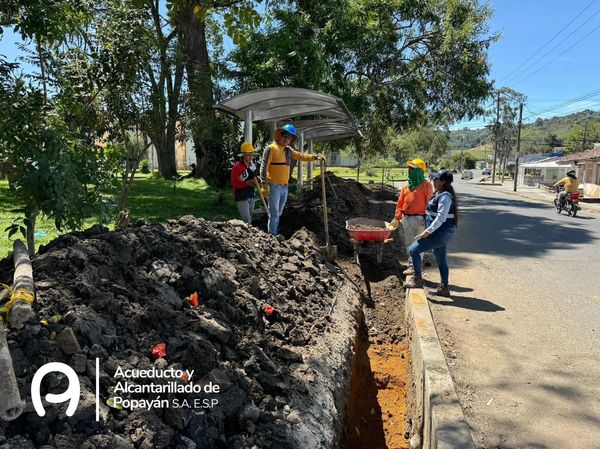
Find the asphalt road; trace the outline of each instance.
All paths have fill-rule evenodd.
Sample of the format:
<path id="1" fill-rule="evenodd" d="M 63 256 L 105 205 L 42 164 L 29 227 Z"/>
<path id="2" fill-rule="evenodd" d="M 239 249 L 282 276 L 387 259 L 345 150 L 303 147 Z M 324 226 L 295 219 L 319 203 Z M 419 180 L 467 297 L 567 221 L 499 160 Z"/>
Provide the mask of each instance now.
<path id="1" fill-rule="evenodd" d="M 600 219 L 593 215 L 572 218 L 556 214 L 551 205 L 509 195 L 457 180 L 455 187 L 459 196 L 460 220 L 456 239 L 449 247 L 450 279 L 452 298 L 431 301 L 431 308 L 463 408 L 478 447 L 510 449 L 517 448 L 600 449 Z M 437 282 L 439 278 L 436 268 L 430 268 L 425 279 Z"/>

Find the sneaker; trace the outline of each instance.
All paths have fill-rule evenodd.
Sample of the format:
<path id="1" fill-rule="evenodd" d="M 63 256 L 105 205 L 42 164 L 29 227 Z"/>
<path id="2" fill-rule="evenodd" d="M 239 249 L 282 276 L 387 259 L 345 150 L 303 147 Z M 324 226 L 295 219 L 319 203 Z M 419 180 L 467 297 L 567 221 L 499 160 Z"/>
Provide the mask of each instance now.
<path id="1" fill-rule="evenodd" d="M 432 293 L 438 296 L 447 297 L 451 297 L 448 287 L 442 286 L 441 285 L 436 288 L 436 289 L 432 291 Z"/>
<path id="2" fill-rule="evenodd" d="M 403 271 L 402 274 L 406 276 L 413 275 L 414 273 L 414 271 L 412 267 L 409 267 Z"/>
<path id="3" fill-rule="evenodd" d="M 423 286 L 423 278 L 420 276 L 412 276 L 410 279 L 405 282 L 404 283 L 404 288 L 422 288 Z"/>

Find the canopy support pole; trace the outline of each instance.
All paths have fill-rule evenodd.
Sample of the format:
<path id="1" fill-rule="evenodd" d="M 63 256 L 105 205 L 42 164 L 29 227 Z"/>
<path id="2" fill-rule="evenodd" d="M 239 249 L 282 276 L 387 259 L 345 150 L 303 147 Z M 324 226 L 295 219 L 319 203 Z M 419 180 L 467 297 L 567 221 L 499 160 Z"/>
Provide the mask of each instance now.
<path id="1" fill-rule="evenodd" d="M 244 141 L 252 143 L 253 142 L 252 137 L 253 139 L 252 132 L 252 126 L 253 114 L 251 110 L 248 110 L 244 112 L 245 129 L 244 127 Z"/>

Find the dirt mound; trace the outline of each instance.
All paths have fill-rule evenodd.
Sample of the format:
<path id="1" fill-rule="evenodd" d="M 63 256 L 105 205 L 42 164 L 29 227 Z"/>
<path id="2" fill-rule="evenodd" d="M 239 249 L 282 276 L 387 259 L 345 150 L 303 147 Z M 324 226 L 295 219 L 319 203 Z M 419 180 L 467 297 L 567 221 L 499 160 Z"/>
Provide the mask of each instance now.
<path id="1" fill-rule="evenodd" d="M 349 286 L 339 268 L 324 261 L 310 235 L 302 230 L 284 242 L 235 220 L 219 224 L 187 216 L 164 224 L 139 223 L 124 231 L 112 232 L 100 227 L 62 236 L 43 249 L 33 262 L 40 318 L 48 323 L 30 323 L 21 330 L 9 330 L 8 339 L 21 395 L 29 403 L 26 412 L 15 421 L 0 424 L 0 448 L 51 446 L 65 448 L 285 448 L 329 446 L 334 437 L 328 433 L 344 415 L 335 409 L 344 406 L 340 391 L 349 387 L 348 359 L 352 351 L 350 335 L 358 309 L 358 294 Z M 70 419 L 64 415 L 66 404 L 45 404 L 46 415 L 40 418 L 31 407 L 30 386 L 35 370 L 47 362 L 63 362 L 74 368 L 82 385 L 78 410 Z M 219 400 L 215 407 L 173 407 L 173 401 L 191 397 L 171 391 L 120 394 L 118 373 L 128 370 L 184 371 L 181 378 L 128 379 L 133 385 L 219 385 L 219 392 L 197 397 Z M 169 400 L 169 406 L 122 409 L 106 406 L 108 400 L 119 395 L 140 401 Z M 65 392 L 68 382 L 65 375 L 50 372 L 43 380 L 41 394 Z M 95 420 L 96 357 L 100 362 L 100 422 Z M 0 263 L 0 280 L 10 284 L 12 273 L 5 260 Z M 198 308 L 186 298 L 198 292 Z M 325 430 L 306 429 L 309 424 L 327 426 Z M 322 356 L 333 345 L 338 345 L 324 361 Z M 161 355 L 158 343 L 165 343 L 166 355 Z M 341 184 L 339 193 L 350 187 Z"/>
<path id="2" fill-rule="evenodd" d="M 386 187 L 382 189 L 380 185 L 371 186 L 359 183 L 351 179 L 341 178 L 330 172 L 326 172 L 326 187 L 328 214 L 331 244 L 337 245 L 340 251 L 347 254 L 352 254 L 352 245 L 349 240 L 346 228 L 346 220 L 358 217 L 380 218 L 392 220 L 398 193 L 393 189 Z M 286 237 L 290 236 L 301 227 L 305 227 L 316 234 L 323 243 L 324 233 L 321 182 L 317 176 L 313 181 L 311 190 L 306 189 L 300 194 L 288 201 L 281 218 L 280 231 Z M 256 225 L 266 230 L 266 218 Z"/>

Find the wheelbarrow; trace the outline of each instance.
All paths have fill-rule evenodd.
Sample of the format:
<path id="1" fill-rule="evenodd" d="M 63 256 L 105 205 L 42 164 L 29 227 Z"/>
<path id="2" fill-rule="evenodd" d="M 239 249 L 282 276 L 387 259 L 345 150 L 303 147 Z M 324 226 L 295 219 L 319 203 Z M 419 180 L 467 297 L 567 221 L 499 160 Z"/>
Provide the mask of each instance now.
<path id="1" fill-rule="evenodd" d="M 354 261 L 359 265 L 359 255 L 362 249 L 374 245 L 376 249 L 377 263 L 382 263 L 382 258 L 384 245 L 393 241 L 391 237 L 393 230 L 386 228 L 386 222 L 382 220 L 373 219 L 362 217 L 350 219 L 346 221 L 346 229 L 348 233 L 350 242 L 353 244 L 354 254 Z"/>

